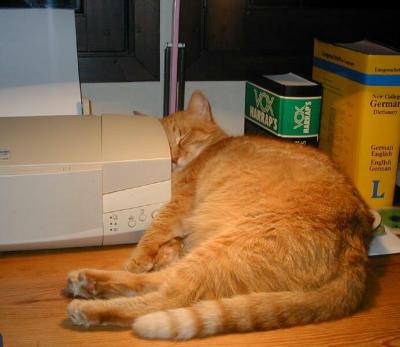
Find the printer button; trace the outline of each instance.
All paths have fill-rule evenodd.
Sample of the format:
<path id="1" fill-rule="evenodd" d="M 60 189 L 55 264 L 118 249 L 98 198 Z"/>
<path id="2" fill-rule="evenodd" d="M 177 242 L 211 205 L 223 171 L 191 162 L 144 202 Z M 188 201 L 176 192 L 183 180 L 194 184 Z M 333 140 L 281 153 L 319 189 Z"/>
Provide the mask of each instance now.
<path id="1" fill-rule="evenodd" d="M 139 221 L 143 222 L 146 221 L 147 217 L 146 213 L 145 215 L 145 211 L 146 210 L 142 209 L 140 211 L 139 218 L 138 216 Z"/>
<path id="2" fill-rule="evenodd" d="M 132 228 L 136 226 L 136 222 L 135 218 L 131 215 L 132 216 L 129 216 L 128 221 L 128 225 L 131 229 Z"/>

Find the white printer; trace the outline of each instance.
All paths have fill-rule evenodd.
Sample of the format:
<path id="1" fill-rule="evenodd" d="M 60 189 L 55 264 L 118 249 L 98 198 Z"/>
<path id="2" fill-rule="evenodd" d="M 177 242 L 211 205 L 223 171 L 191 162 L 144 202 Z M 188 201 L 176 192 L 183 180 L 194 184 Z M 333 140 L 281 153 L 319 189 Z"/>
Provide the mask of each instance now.
<path id="1" fill-rule="evenodd" d="M 171 166 L 169 145 L 163 129 L 158 119 L 144 116 L 112 115 L 84 116 L 0 117 L 0 251 L 120 244 L 137 242 L 162 205 L 169 201 L 171 193 Z"/>

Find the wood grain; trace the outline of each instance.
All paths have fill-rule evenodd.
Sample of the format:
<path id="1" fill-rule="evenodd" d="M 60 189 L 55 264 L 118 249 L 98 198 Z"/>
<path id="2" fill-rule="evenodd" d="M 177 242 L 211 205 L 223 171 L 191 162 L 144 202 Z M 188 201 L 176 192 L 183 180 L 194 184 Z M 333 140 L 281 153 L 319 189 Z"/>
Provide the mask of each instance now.
<path id="1" fill-rule="evenodd" d="M 104 248 L 10 253 L 0 254 L 0 333 L 3 337 L 5 347 L 19 347 L 90 346 L 97 347 L 120 346 L 148 346 L 155 347 L 178 346 L 198 347 L 207 346 L 219 347 L 226 346 L 375 346 L 400 346 L 400 255 L 371 258 L 369 282 L 363 308 L 351 317 L 336 321 L 273 331 L 226 335 L 181 342 L 171 341 L 149 341 L 138 339 L 131 331 L 118 328 L 95 328 L 87 330 L 73 327 L 66 318 L 66 307 L 69 301 L 60 294 L 67 274 L 72 269 L 91 267 L 103 269 L 119 269 L 132 250 L 132 246 L 122 246 Z"/>

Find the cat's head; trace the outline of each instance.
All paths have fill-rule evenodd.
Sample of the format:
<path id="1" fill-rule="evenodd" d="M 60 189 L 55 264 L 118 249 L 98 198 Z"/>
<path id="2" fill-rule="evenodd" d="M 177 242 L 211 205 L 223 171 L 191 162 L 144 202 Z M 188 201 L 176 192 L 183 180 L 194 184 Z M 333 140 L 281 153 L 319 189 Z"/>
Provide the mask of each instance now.
<path id="1" fill-rule="evenodd" d="M 190 98 L 187 109 L 175 113 L 168 116 L 161 121 L 167 135 L 171 150 L 172 170 L 182 170 L 208 146 L 217 140 L 217 138 L 225 135 L 222 131 L 215 123 L 213 119 L 209 103 L 206 97 L 199 91 L 195 91 Z"/>

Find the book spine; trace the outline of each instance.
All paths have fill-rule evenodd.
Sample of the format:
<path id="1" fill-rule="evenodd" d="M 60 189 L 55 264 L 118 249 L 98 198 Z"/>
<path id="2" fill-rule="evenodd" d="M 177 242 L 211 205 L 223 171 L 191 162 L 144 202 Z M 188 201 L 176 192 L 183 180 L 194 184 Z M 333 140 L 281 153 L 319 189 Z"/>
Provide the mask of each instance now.
<path id="1" fill-rule="evenodd" d="M 360 192 L 373 208 L 388 207 L 393 205 L 400 145 L 400 87 L 390 86 L 364 86 L 364 109 L 362 116 L 360 127 L 360 149 L 358 161 L 358 168 L 355 180 L 360 188 Z"/>
<path id="2" fill-rule="evenodd" d="M 321 100 L 321 96 L 317 97 L 285 97 L 281 99 L 280 119 L 282 120 L 280 123 L 281 127 L 280 131 L 283 136 L 290 137 L 294 139 L 314 139 L 318 143 Z"/>

